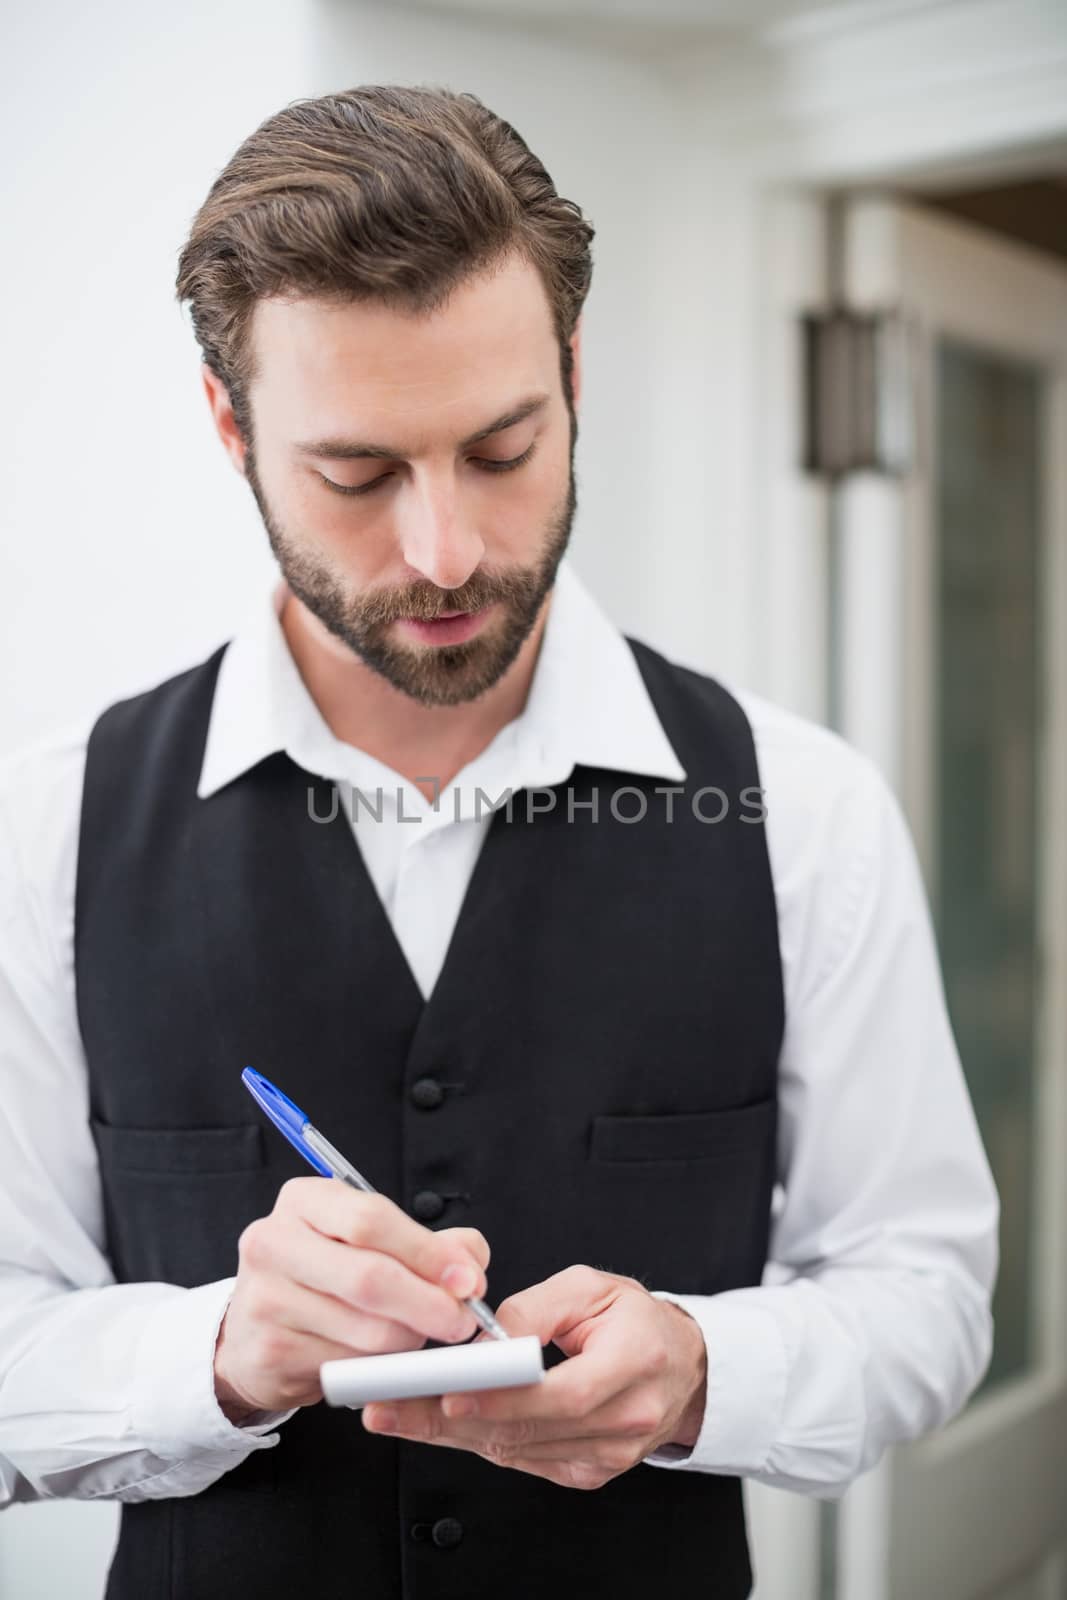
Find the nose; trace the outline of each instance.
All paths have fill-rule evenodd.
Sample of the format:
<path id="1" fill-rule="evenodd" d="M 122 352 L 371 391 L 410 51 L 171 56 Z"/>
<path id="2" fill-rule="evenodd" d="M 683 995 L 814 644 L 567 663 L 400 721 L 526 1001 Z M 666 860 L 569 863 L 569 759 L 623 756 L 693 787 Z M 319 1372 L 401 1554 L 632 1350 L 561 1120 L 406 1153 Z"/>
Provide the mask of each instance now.
<path id="1" fill-rule="evenodd" d="M 472 574 L 485 554 L 484 542 L 462 510 L 453 468 L 445 468 L 440 471 L 417 474 L 404 501 L 401 532 L 402 552 L 407 565 L 441 589 L 459 588 Z"/>

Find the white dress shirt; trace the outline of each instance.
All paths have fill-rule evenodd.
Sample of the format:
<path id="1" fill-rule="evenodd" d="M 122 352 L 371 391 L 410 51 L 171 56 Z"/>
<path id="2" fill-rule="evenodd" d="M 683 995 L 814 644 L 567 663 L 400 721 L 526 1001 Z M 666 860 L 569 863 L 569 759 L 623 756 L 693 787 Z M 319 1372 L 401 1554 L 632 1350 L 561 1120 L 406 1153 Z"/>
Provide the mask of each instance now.
<path id="1" fill-rule="evenodd" d="M 938 1426 L 959 1409 L 985 1370 L 991 1347 L 990 1297 L 996 1269 L 998 1204 L 947 1018 L 930 920 L 911 841 L 895 799 L 873 765 L 831 733 L 733 687 L 752 725 L 765 800 L 785 988 L 786 1024 L 780 1060 L 778 1162 L 769 1262 L 761 1285 L 709 1296 L 655 1292 L 682 1305 L 700 1324 L 707 1350 L 707 1400 L 701 1432 L 691 1453 L 675 1446 L 645 1459 L 664 1470 L 738 1474 L 818 1496 L 836 1496 L 892 1443 Z M 133 1500 L 198 1493 L 254 1450 L 273 1447 L 292 1411 L 240 1428 L 225 1419 L 213 1394 L 213 1343 L 235 1279 L 188 1289 L 162 1283 L 115 1284 L 105 1249 L 100 1181 L 89 1125 L 86 1064 L 76 1018 L 73 961 L 74 881 L 87 725 L 7 759 L 0 769 L 0 1502 L 57 1497 Z M 204 798 L 278 748 L 309 772 L 360 790 L 372 805 L 353 807 L 353 832 L 422 994 L 433 988 L 491 812 L 475 796 L 564 782 L 577 763 L 680 782 L 684 777 L 625 641 L 563 562 L 525 710 L 431 803 L 392 770 L 331 734 L 291 658 L 278 617 L 287 592 L 281 582 L 223 656 L 198 789 Z"/>

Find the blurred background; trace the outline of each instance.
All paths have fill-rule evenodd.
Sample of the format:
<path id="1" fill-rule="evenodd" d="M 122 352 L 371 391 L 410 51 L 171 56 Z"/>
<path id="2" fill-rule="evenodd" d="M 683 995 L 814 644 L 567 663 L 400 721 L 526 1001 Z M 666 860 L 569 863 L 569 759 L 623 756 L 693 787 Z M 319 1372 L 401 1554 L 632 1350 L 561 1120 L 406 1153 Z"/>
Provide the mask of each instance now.
<path id="1" fill-rule="evenodd" d="M 797 0 L 192 0 L 180 6 L 10 2 L 0 23 L 3 259 L 0 520 L 7 598 L 0 648 L 0 752 L 197 661 L 239 625 L 271 562 L 252 499 L 218 447 L 199 385 L 197 348 L 171 296 L 177 249 L 214 175 L 255 125 L 290 100 L 377 80 L 471 89 L 516 126 L 598 229 L 587 317 L 574 562 L 619 624 L 672 655 L 837 727 L 879 761 L 906 805 L 937 919 L 949 1004 L 1004 1208 L 996 1351 L 988 1378 L 963 1415 L 938 1435 L 895 1453 L 836 1504 L 755 1489 L 748 1499 L 761 1600 L 1067 1600 L 1067 199 L 1067 0 L 858 0 L 817 8 Z M 97 1600 L 116 1530 L 114 1506 L 58 1503 L 12 1508 L 0 1520 L 2 1600 Z"/>

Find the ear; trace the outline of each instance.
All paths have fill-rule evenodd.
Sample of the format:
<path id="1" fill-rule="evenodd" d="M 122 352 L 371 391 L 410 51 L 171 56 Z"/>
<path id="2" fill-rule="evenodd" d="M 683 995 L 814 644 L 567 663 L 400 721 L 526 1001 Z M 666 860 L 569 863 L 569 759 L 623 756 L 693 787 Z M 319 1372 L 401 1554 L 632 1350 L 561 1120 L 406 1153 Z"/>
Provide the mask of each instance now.
<path id="1" fill-rule="evenodd" d="M 237 471 L 244 475 L 245 442 L 236 423 L 227 388 L 222 381 L 206 363 L 201 363 L 201 378 L 211 411 L 214 424 L 224 447 Z"/>
<path id="2" fill-rule="evenodd" d="M 573 358 L 571 383 L 573 402 L 576 414 L 579 407 L 581 388 L 582 367 L 581 362 L 581 340 L 582 322 L 580 316 L 570 340 L 570 346 Z"/>

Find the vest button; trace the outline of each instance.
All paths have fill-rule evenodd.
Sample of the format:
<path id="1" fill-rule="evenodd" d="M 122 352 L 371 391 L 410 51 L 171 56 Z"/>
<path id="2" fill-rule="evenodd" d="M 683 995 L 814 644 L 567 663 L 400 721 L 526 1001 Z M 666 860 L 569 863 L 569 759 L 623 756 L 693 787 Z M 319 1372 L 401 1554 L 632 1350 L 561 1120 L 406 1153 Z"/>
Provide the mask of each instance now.
<path id="1" fill-rule="evenodd" d="M 460 1521 L 451 1517 L 446 1517 L 437 1520 L 433 1525 L 431 1535 L 434 1545 L 440 1548 L 450 1548 L 458 1545 L 463 1536 L 463 1528 Z"/>
<path id="2" fill-rule="evenodd" d="M 440 1083 L 432 1077 L 422 1077 L 411 1086 L 410 1097 L 413 1104 L 420 1109 L 432 1109 L 438 1107 L 444 1099 L 444 1091 Z"/>
<path id="3" fill-rule="evenodd" d="M 416 1217 L 424 1221 L 431 1221 L 440 1217 L 445 1210 L 446 1202 L 440 1194 L 432 1190 L 421 1190 L 414 1196 L 413 1209 Z"/>

